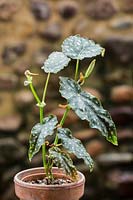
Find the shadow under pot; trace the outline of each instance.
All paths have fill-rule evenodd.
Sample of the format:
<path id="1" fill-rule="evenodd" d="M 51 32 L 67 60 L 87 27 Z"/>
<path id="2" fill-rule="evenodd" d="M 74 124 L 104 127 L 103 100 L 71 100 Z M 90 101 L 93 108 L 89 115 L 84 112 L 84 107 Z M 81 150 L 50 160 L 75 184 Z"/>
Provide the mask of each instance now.
<path id="1" fill-rule="evenodd" d="M 17 197 L 21 200 L 78 200 L 83 196 L 84 192 L 85 177 L 84 176 L 81 172 L 78 172 L 78 179 L 76 182 L 61 184 L 63 185 L 47 185 L 43 184 L 43 185 L 35 183 L 36 184 L 32 184 L 31 181 L 35 181 L 40 179 L 40 180 L 44 178 L 45 177 L 44 168 L 42 167 L 38 168 L 33 168 L 22 171 L 16 174 L 14 178 L 15 186 L 15 192 Z M 68 179 L 69 177 L 64 173 L 62 169 L 54 168 L 53 169 L 53 173 L 54 177 L 64 179 Z"/>

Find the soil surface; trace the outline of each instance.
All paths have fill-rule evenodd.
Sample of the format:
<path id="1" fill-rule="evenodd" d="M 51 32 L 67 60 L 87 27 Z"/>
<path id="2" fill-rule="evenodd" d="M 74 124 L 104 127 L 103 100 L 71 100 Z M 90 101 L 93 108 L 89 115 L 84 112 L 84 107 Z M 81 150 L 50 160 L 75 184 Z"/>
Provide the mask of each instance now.
<path id="1" fill-rule="evenodd" d="M 45 179 L 40 179 L 29 181 L 24 181 L 31 184 L 47 185 L 61 185 L 70 183 L 74 182 L 72 180 L 68 179 L 55 178 L 54 180 L 50 180 L 47 178 L 43 178 Z"/>

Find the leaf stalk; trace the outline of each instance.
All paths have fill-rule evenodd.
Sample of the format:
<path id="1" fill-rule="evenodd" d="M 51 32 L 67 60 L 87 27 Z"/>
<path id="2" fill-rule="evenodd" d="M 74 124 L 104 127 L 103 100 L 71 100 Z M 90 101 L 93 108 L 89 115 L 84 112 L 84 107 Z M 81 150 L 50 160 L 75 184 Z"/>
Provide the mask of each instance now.
<path id="1" fill-rule="evenodd" d="M 75 81 L 77 81 L 78 76 L 79 64 L 79 60 L 78 58 L 76 64 L 75 77 Z"/>

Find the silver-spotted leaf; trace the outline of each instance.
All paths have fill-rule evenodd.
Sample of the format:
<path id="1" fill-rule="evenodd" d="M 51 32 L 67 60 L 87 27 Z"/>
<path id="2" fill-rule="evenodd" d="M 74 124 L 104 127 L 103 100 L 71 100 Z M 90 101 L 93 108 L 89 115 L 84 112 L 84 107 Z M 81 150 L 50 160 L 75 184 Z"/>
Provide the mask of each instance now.
<path id="1" fill-rule="evenodd" d="M 90 171 L 94 170 L 93 169 L 93 161 L 89 154 L 87 152 L 80 140 L 72 136 L 72 134 L 70 130 L 66 128 L 58 128 L 58 138 L 61 139 L 62 144 L 65 149 L 71 153 L 73 153 L 77 158 L 82 159 L 84 160 L 85 164 L 89 166 Z"/>
<path id="2" fill-rule="evenodd" d="M 61 52 L 54 52 L 50 54 L 48 58 L 44 63 L 44 66 L 41 68 L 47 73 L 56 73 L 63 69 L 63 68 L 67 66 L 70 60 L 70 58 L 69 58 Z"/>
<path id="3" fill-rule="evenodd" d="M 72 178 L 76 179 L 77 175 L 77 171 L 75 166 L 73 164 L 72 160 L 69 155 L 69 154 L 61 150 L 61 149 L 57 147 L 53 147 L 49 149 L 49 154 L 52 159 L 54 164 L 59 168 L 63 168 L 66 173 L 67 174 L 71 176 Z"/>
<path id="4" fill-rule="evenodd" d="M 95 44 L 94 41 L 90 40 L 86 38 L 81 37 L 78 35 L 74 35 L 76 36 L 71 36 L 65 39 L 62 45 L 62 52 L 67 56 L 73 59 L 76 59 L 81 60 L 85 58 L 89 58 L 94 57 L 102 53 L 103 52 L 103 48 L 98 44 Z"/>
<path id="5" fill-rule="evenodd" d="M 86 120 L 88 121 L 91 128 L 95 128 L 99 130 L 103 136 L 105 136 L 107 140 L 111 142 L 112 144 L 117 145 L 117 138 L 115 125 L 111 118 L 111 117 L 108 111 L 104 109 L 103 108 L 101 104 L 97 98 L 89 93 L 83 91 L 78 83 L 71 79 L 66 77 L 60 77 L 60 92 L 62 96 L 66 99 L 71 107 L 75 112 L 82 120 Z"/>
<path id="6" fill-rule="evenodd" d="M 57 117 L 53 115 L 49 115 L 49 116 L 44 118 L 42 124 L 40 123 L 38 123 L 32 128 L 29 142 L 30 143 L 29 152 L 29 160 L 31 160 L 34 155 L 39 151 L 41 147 L 44 143 L 47 136 L 52 135 L 54 132 L 54 130 L 58 122 L 57 119 Z"/>

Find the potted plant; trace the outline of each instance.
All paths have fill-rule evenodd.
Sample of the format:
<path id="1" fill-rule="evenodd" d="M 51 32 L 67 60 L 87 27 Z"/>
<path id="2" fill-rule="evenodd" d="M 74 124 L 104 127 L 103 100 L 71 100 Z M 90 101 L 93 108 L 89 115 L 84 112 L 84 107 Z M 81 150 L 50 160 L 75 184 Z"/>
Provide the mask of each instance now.
<path id="1" fill-rule="evenodd" d="M 25 86 L 29 86 L 39 108 L 40 114 L 40 122 L 34 125 L 31 131 L 29 142 L 29 160 L 31 161 L 34 156 L 42 149 L 43 167 L 30 169 L 19 172 L 14 178 L 16 195 L 22 200 L 71 200 L 77 200 L 83 196 L 85 179 L 83 174 L 77 171 L 70 156 L 70 153 L 74 154 L 77 158 L 82 159 L 91 171 L 93 170 L 93 161 L 83 145 L 80 140 L 72 136 L 72 131 L 64 126 L 64 123 L 70 110 L 73 110 L 81 120 L 86 120 L 91 128 L 98 129 L 105 138 L 114 145 L 117 145 L 117 138 L 115 125 L 111 118 L 110 114 L 102 106 L 99 100 L 94 96 L 82 90 L 82 86 L 93 71 L 95 65 L 96 59 L 93 59 L 84 73 L 82 71 L 79 75 L 79 62 L 85 58 L 91 58 L 100 55 L 104 56 L 105 50 L 99 44 L 95 44 L 92 40 L 75 35 L 76 36 L 71 36 L 65 39 L 62 45 L 62 52 L 54 52 L 49 55 L 48 59 L 44 62 L 44 66 L 42 68 L 47 75 L 43 95 L 41 100 L 36 91 L 33 85 L 33 77 L 38 74 L 31 73 L 28 69 L 25 73 L 26 81 L 24 82 Z M 61 107 L 65 108 L 64 114 L 60 122 L 57 119 L 56 115 L 51 115 L 45 116 L 46 96 L 47 88 L 51 73 L 55 74 L 64 68 L 67 67 L 71 59 L 76 60 L 75 74 L 74 78 L 64 77 L 59 77 L 60 81 L 60 87 L 59 91 L 62 97 L 66 99 L 66 105 L 61 105 Z M 50 137 L 54 138 L 51 143 Z"/>

